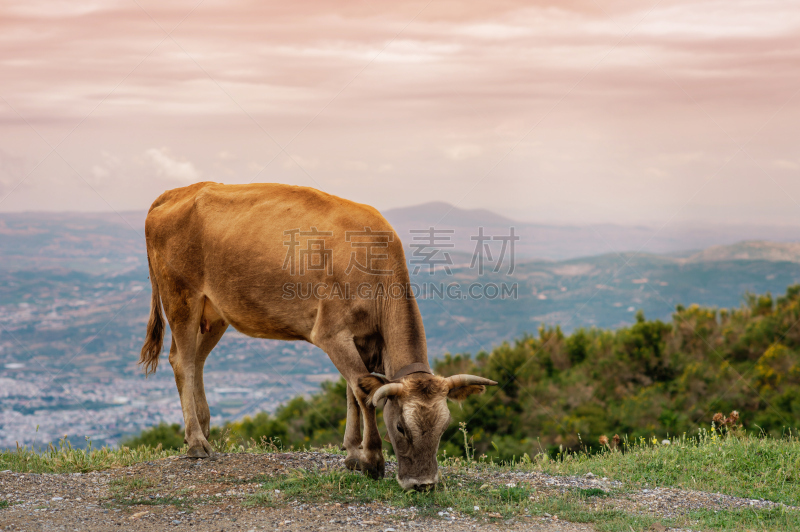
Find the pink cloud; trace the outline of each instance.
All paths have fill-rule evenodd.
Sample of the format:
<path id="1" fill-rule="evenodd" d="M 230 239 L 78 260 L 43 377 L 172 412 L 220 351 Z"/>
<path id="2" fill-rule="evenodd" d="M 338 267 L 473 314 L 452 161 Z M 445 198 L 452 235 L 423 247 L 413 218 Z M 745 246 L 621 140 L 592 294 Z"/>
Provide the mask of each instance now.
<path id="1" fill-rule="evenodd" d="M 303 183 L 385 207 L 436 199 L 504 210 L 519 218 L 588 221 L 658 221 L 674 216 L 773 219 L 778 221 L 797 214 L 792 198 L 800 199 L 800 187 L 782 175 L 791 170 L 772 161 L 793 159 L 800 103 L 791 97 L 800 87 L 800 11 L 785 2 L 668 1 L 645 5 L 640 2 L 432 2 L 225 2 L 210 0 L 203 2 L 126 2 L 39 2 L 0 5 L 0 97 L 0 128 L 27 175 L 49 150 L 26 121 L 53 145 L 67 137 L 58 150 L 70 164 L 55 159 L 30 175 L 31 183 L 46 179 L 53 196 L 29 186 L 0 203 L 0 209 L 58 208 L 68 194 L 85 194 L 85 181 L 104 173 L 103 153 L 113 153 L 130 168 L 103 192 L 105 200 L 82 198 L 80 209 L 144 208 L 150 198 L 176 182 L 158 174 L 141 193 L 131 195 L 124 180 L 136 178 L 135 162 L 156 145 L 181 154 L 194 171 L 181 175 L 240 182 L 252 179 Z M 222 160 L 214 155 L 227 150 L 239 156 Z M 22 179 L 0 174 L 0 183 Z M 726 210 L 719 197 L 737 206 Z M 744 153 L 736 150 L 753 137 Z"/>

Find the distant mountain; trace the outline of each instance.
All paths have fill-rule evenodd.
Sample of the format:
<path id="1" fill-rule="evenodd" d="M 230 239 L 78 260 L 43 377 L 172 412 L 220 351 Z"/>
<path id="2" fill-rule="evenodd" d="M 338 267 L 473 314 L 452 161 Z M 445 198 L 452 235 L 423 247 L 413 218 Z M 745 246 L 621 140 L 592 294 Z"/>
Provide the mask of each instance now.
<path id="1" fill-rule="evenodd" d="M 125 271 L 145 264 L 144 227 L 145 211 L 115 213 L 60 213 L 42 212 L 6 213 L 0 214 L 0 269 L 8 270 L 63 269 L 94 273 L 107 273 Z"/>
<path id="2" fill-rule="evenodd" d="M 453 265 L 470 265 L 481 228 L 485 237 L 509 237 L 512 227 L 517 238 L 514 248 L 516 259 L 560 261 L 613 253 L 654 253 L 696 262 L 761 258 L 768 261 L 795 260 L 800 254 L 800 227 L 742 226 L 674 226 L 658 227 L 605 225 L 575 226 L 535 224 L 517 221 L 485 209 L 464 209 L 442 202 L 431 202 L 419 205 L 386 210 L 384 214 L 404 242 L 409 257 L 415 252 L 410 244 L 424 244 L 427 236 L 410 231 L 436 229 L 434 243 L 451 256 Z M 62 268 L 93 273 L 124 272 L 144 263 L 144 211 L 116 213 L 0 213 L 0 269 L 8 270 Z M 491 240 L 484 243 L 499 253 L 501 241 Z"/>
<path id="3" fill-rule="evenodd" d="M 482 275 L 473 268 L 458 268 L 450 275 L 439 273 L 431 279 L 424 275 L 413 276 L 412 281 L 427 289 L 428 297 L 420 297 L 419 301 L 431 353 L 488 350 L 504 340 L 535 332 L 541 325 L 558 326 L 567 332 L 580 327 L 616 328 L 634 323 L 636 311 L 642 310 L 648 318 L 669 320 L 677 304 L 725 308 L 740 306 L 746 293 L 783 295 L 787 286 L 800 283 L 800 261 L 749 259 L 689 260 L 652 254 L 622 253 L 560 261 L 524 261 L 517 264 L 514 273 L 487 271 Z M 466 293 L 461 297 L 442 297 L 432 291 L 431 286 L 445 286 L 456 282 L 463 292 L 476 285 L 476 298 Z M 516 287 L 516 297 L 494 297 L 495 291 L 482 292 L 482 287 L 501 286 Z"/>
<path id="4" fill-rule="evenodd" d="M 761 260 L 773 262 L 783 261 L 800 263 L 800 243 L 792 243 L 757 241 L 748 241 L 726 246 L 714 246 L 689 256 L 686 262 L 709 262 L 735 260 Z"/>
<path id="5" fill-rule="evenodd" d="M 400 225 L 415 224 L 438 226 L 473 227 L 486 226 L 504 226 L 519 225 L 519 222 L 484 209 L 462 209 L 444 202 L 429 202 L 419 205 L 387 210 L 382 213 L 391 223 Z"/>
<path id="6" fill-rule="evenodd" d="M 522 259 L 565 260 L 611 253 L 636 252 L 666 254 L 686 258 L 711 246 L 729 246 L 743 241 L 766 240 L 777 242 L 800 242 L 800 226 L 734 226 L 678 223 L 661 226 L 622 226 L 610 224 L 600 224 L 579 226 L 539 224 L 517 221 L 485 209 L 464 209 L 442 202 L 431 202 L 415 206 L 387 210 L 383 213 L 405 241 L 411 241 L 411 230 L 434 228 L 445 231 L 452 231 L 447 242 L 454 245 L 450 248 L 452 253 L 471 256 L 477 243 L 474 239 L 482 226 L 485 235 L 497 236 L 508 235 L 511 227 L 519 238 L 515 245 L 516 256 Z"/>

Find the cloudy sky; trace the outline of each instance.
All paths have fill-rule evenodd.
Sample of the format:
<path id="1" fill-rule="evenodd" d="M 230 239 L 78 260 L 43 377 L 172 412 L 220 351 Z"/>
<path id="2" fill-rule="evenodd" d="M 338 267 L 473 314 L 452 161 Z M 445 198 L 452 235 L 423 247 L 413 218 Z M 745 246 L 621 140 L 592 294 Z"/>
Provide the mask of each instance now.
<path id="1" fill-rule="evenodd" d="M 0 211 L 43 210 L 117 211 L 146 208 L 161 191 L 206 179 L 228 183 L 275 182 L 308 185 L 384 209 L 437 200 L 468 208 L 483 207 L 526 221 L 569 223 L 605 222 L 656 224 L 684 222 L 795 224 L 800 208 L 800 3 L 784 1 L 579 0 L 454 2 L 450 0 L 375 2 L 357 1 L 83 0 L 11 2 L 0 1 Z"/>

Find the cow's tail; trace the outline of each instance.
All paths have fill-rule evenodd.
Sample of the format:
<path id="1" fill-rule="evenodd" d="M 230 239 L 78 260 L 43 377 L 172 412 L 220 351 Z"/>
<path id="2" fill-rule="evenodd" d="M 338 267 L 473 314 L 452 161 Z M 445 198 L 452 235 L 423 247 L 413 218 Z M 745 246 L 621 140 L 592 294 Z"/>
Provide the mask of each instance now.
<path id="1" fill-rule="evenodd" d="M 152 291 L 151 308 L 149 320 L 147 326 L 146 339 L 141 351 L 139 364 L 143 366 L 146 375 L 157 372 L 156 371 L 163 346 L 164 328 L 164 323 L 161 306 L 161 300 L 157 281 L 154 275 L 148 252 L 148 265 Z"/>

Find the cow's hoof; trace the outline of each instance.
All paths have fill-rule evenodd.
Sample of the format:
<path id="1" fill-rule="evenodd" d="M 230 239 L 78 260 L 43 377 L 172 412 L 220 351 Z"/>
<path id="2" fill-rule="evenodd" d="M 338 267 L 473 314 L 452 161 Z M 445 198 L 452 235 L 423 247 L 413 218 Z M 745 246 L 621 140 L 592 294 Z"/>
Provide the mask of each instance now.
<path id="1" fill-rule="evenodd" d="M 385 465 L 382 463 L 375 465 L 361 463 L 361 470 L 363 474 L 375 480 L 379 480 L 383 478 L 385 473 Z"/>
<path id="2" fill-rule="evenodd" d="M 209 455 L 202 446 L 195 446 L 197 447 L 192 447 L 188 450 L 187 454 L 187 458 L 200 459 L 205 459 L 209 458 Z"/>
<path id="3" fill-rule="evenodd" d="M 344 463 L 346 468 L 349 470 L 361 470 L 361 463 L 356 457 L 350 456 L 346 458 Z"/>

